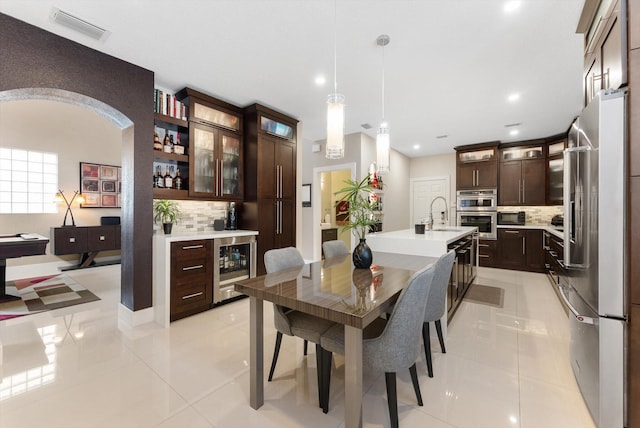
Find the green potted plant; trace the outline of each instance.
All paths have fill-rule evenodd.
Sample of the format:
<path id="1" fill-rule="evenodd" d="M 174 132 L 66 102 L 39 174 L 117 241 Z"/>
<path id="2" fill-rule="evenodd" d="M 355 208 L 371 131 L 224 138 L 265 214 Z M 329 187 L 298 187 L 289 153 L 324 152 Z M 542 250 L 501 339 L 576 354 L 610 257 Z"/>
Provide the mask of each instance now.
<path id="1" fill-rule="evenodd" d="M 154 222 L 163 224 L 163 229 L 165 234 L 171 234 L 172 228 L 173 223 L 177 223 L 177 219 L 180 213 L 179 206 L 175 201 L 169 200 L 155 200 L 153 204 L 154 214 Z"/>
<path id="2" fill-rule="evenodd" d="M 359 243 L 354 250 L 353 255 L 353 260 L 355 268 L 369 268 L 372 263 L 372 254 L 371 250 L 366 243 L 366 234 L 369 230 L 371 226 L 375 224 L 372 214 L 375 209 L 375 202 L 371 202 L 370 196 L 372 193 L 369 174 L 360 181 L 345 180 L 346 186 L 334 193 L 340 198 L 335 206 L 341 205 L 345 207 L 348 214 L 344 230 L 351 230 L 354 235 L 359 239 Z"/>

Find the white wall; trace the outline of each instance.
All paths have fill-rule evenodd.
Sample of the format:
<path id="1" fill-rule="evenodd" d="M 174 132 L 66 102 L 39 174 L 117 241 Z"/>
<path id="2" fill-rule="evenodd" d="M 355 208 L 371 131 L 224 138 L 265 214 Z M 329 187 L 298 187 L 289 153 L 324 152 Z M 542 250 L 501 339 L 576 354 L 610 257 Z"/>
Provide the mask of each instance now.
<path id="1" fill-rule="evenodd" d="M 122 131 L 108 120 L 89 110 L 69 104 L 43 100 L 20 100 L 0 103 L 0 146 L 54 152 L 58 154 L 59 188 L 63 190 L 66 196 L 72 196 L 74 190 L 79 190 L 79 161 L 121 166 Z M 58 227 L 62 225 L 66 207 L 59 203 L 57 214 L 0 214 L 0 233 L 31 232 L 50 237 L 50 227 Z M 76 225 L 81 226 L 100 225 L 100 216 L 120 216 L 121 210 L 117 208 L 81 208 L 74 202 L 72 209 Z M 59 261 L 62 257 L 52 256 L 53 249 L 48 244 L 47 255 L 27 257 L 7 260 L 7 266 L 12 266 Z M 67 260 L 76 256 L 63 256 Z M 151 176 L 149 182 L 151 187 Z"/>

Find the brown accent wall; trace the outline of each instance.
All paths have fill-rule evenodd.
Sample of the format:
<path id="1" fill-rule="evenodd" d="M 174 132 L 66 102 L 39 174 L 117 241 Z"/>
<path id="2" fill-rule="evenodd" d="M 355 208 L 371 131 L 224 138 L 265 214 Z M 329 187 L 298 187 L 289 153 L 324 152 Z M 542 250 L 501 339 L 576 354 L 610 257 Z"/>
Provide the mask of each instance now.
<path id="1" fill-rule="evenodd" d="M 98 100 L 121 112 L 134 123 L 133 131 L 126 129 L 122 135 L 133 132 L 133 138 L 124 138 L 122 150 L 122 162 L 124 179 L 122 215 L 122 249 L 121 302 L 128 308 L 134 311 L 150 307 L 152 303 L 152 201 L 152 189 L 150 183 L 153 160 L 148 141 L 153 131 L 153 100 L 154 76 L 152 72 L 68 40 L 0 13 L 0 91 L 24 88 L 54 88 L 78 93 Z"/>

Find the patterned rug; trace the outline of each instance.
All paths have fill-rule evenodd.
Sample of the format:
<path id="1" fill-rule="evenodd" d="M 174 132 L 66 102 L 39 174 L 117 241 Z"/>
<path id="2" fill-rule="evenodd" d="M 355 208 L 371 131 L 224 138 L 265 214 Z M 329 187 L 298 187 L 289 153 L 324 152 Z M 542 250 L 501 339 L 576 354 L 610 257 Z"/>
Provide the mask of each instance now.
<path id="1" fill-rule="evenodd" d="M 0 304 L 0 320 L 8 319 L 89 302 L 100 300 L 97 296 L 68 276 L 63 274 L 51 275 L 10 281 L 6 282 L 6 294 L 20 296 L 22 300 L 17 300 Z"/>
<path id="2" fill-rule="evenodd" d="M 487 286 L 473 283 L 475 284 L 471 284 L 463 300 L 471 302 L 502 308 L 504 299 L 504 289 L 497 287 Z"/>

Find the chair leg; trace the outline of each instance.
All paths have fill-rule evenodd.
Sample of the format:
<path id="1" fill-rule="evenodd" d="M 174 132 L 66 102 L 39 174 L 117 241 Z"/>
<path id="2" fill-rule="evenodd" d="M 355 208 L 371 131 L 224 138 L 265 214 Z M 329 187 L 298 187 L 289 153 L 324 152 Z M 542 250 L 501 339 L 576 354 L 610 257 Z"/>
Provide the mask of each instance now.
<path id="1" fill-rule="evenodd" d="M 437 333 L 439 340 L 442 353 L 446 353 L 446 351 L 443 336 L 441 322 L 441 320 L 436 320 L 435 323 Z"/>
<path id="2" fill-rule="evenodd" d="M 308 344 L 308 342 L 305 338 L 304 343 L 304 356 L 308 355 L 307 354 Z"/>
<path id="3" fill-rule="evenodd" d="M 409 369 L 413 385 L 417 400 L 419 406 L 423 406 L 423 403 L 420 390 L 417 373 L 416 364 L 414 363 Z"/>
<path id="4" fill-rule="evenodd" d="M 391 428 L 398 428 L 399 423 L 398 422 L 397 394 L 396 383 L 396 374 L 393 372 L 386 372 L 385 377 L 388 400 L 388 404 L 390 419 L 390 424 Z"/>
<path id="5" fill-rule="evenodd" d="M 322 408 L 324 414 L 328 413 L 329 406 L 330 392 L 330 385 L 332 365 L 332 353 L 326 350 L 321 348 L 322 358 L 322 383 L 323 387 L 322 396 L 323 405 Z"/>
<path id="6" fill-rule="evenodd" d="M 277 332 L 275 347 L 271 366 L 268 378 L 268 381 L 271 381 L 272 379 L 275 368 L 279 353 L 283 335 L 281 332 Z"/>
<path id="7" fill-rule="evenodd" d="M 323 412 L 325 407 L 324 402 L 324 377 L 323 373 L 324 359 L 323 360 L 324 355 L 321 348 L 319 344 L 316 344 L 316 357 L 317 373 L 318 393 L 319 407 L 323 409 Z"/>
<path id="8" fill-rule="evenodd" d="M 428 374 L 429 377 L 433 377 L 432 359 L 431 352 L 430 340 L 429 323 L 424 321 L 422 331 L 424 347 L 427 364 Z"/>

